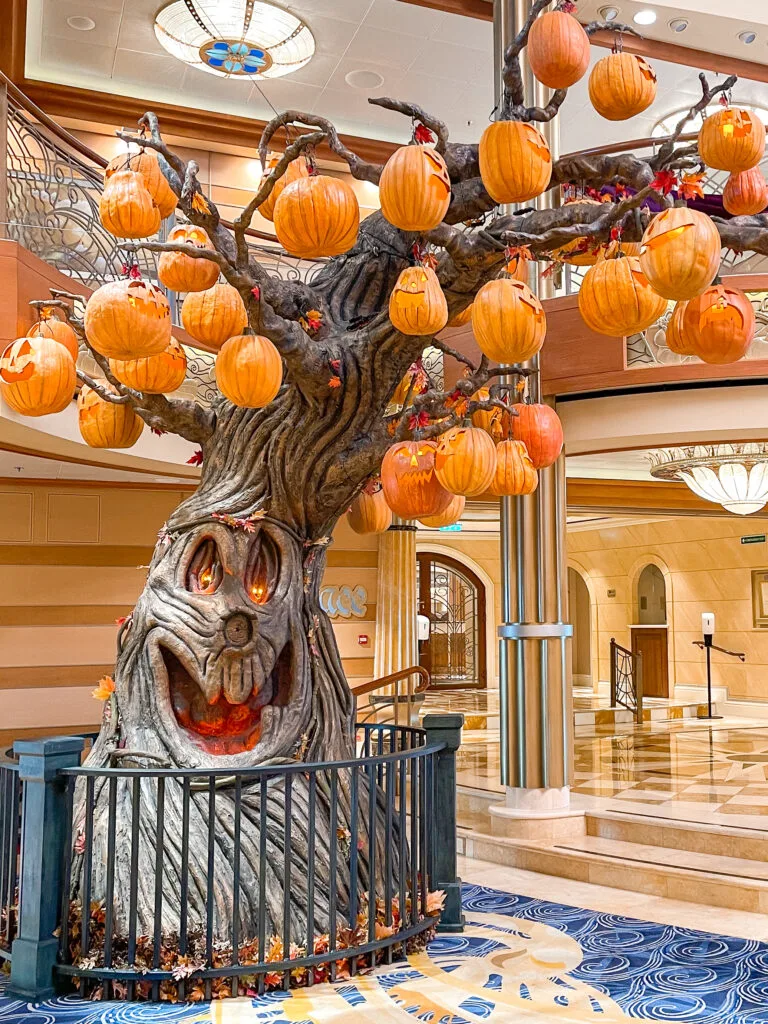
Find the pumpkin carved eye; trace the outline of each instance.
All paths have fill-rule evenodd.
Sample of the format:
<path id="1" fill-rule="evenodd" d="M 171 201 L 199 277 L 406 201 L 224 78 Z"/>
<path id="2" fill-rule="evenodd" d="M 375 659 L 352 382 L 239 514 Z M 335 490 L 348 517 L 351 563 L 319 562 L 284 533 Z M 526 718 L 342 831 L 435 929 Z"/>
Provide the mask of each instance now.
<path id="1" fill-rule="evenodd" d="M 280 566 L 280 557 L 279 550 L 270 536 L 266 532 L 262 531 L 254 542 L 246 569 L 244 582 L 246 591 L 253 602 L 259 605 L 267 603 L 274 593 L 279 576 Z"/>
<path id="2" fill-rule="evenodd" d="M 195 552 L 187 570 L 186 581 L 186 588 L 193 593 L 209 595 L 215 593 L 223 580 L 223 567 L 215 541 L 210 537 L 201 542 Z"/>

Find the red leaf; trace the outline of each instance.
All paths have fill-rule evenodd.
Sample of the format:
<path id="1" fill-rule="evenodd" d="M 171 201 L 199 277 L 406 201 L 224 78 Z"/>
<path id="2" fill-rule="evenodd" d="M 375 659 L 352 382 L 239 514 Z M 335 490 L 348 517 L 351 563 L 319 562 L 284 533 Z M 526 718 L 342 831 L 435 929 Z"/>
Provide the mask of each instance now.
<path id="1" fill-rule="evenodd" d="M 260 299 L 260 287 L 257 285 L 251 289 L 251 293 L 258 302 Z"/>
<path id="2" fill-rule="evenodd" d="M 426 126 L 422 124 L 417 124 L 414 130 L 413 135 L 414 141 L 421 144 L 430 144 L 434 142 L 435 137 L 432 131 Z"/>
<path id="3" fill-rule="evenodd" d="M 651 183 L 651 187 L 664 195 L 669 194 L 676 186 L 678 181 L 677 177 L 672 171 L 666 170 L 661 170 L 656 176 Z"/>
<path id="4" fill-rule="evenodd" d="M 167 432 L 163 430 L 155 427 L 150 427 L 151 431 L 154 435 L 159 436 L 164 436 Z"/>
<path id="5" fill-rule="evenodd" d="M 577 10 L 576 4 L 571 0 L 562 0 L 558 7 L 560 11 L 567 13 L 575 14 Z"/>
<path id="6" fill-rule="evenodd" d="M 333 370 L 337 372 L 340 370 L 341 364 L 341 359 L 335 359 L 330 361 L 330 365 Z"/>
<path id="7" fill-rule="evenodd" d="M 611 229 L 610 233 L 610 237 L 611 241 L 618 241 L 621 236 L 621 231 L 618 225 L 614 225 Z"/>
<path id="8" fill-rule="evenodd" d="M 720 98 L 719 96 L 718 102 L 721 106 L 725 107 L 729 107 L 729 101 L 725 93 L 721 93 Z"/>
<path id="9" fill-rule="evenodd" d="M 203 465 L 203 458 L 204 458 L 202 449 L 198 449 L 187 461 L 187 465 L 198 466 Z"/>

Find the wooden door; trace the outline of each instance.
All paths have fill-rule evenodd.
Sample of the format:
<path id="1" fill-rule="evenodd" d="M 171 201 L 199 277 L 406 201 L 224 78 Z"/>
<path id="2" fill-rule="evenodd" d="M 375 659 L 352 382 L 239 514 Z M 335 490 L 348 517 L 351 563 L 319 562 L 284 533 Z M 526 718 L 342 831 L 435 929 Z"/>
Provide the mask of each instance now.
<path id="1" fill-rule="evenodd" d="M 469 568 L 448 556 L 419 552 L 417 556 L 418 576 L 419 612 L 429 617 L 431 626 L 429 638 L 419 643 L 419 663 L 430 672 L 434 689 L 486 687 L 485 630 L 485 592 L 483 583 Z"/>
<path id="2" fill-rule="evenodd" d="M 632 627 L 631 632 L 633 653 L 642 655 L 642 668 L 643 696 L 669 698 L 668 657 L 668 640 L 666 628 L 649 626 L 642 628 Z"/>

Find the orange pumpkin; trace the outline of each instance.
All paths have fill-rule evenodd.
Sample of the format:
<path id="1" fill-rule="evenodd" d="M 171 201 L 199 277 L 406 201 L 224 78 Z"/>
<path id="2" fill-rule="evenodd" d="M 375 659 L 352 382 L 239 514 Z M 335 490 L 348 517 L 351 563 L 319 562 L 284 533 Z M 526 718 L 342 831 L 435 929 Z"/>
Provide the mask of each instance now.
<path id="1" fill-rule="evenodd" d="M 452 493 L 471 497 L 482 493 L 487 490 L 495 471 L 495 445 L 489 435 L 482 429 L 470 426 L 456 426 L 442 434 L 439 439 L 435 460 L 435 468 L 437 477 L 442 486 Z"/>
<path id="2" fill-rule="evenodd" d="M 74 360 L 64 346 L 49 337 L 25 338 L 16 340 L 7 346 L 0 356 L 0 395 L 12 410 L 23 415 L 36 417 L 61 412 L 68 406 L 73 397 L 77 380 Z"/>
<path id="3" fill-rule="evenodd" d="M 379 483 L 374 490 L 364 490 L 356 497 L 347 513 L 347 521 L 352 530 L 359 534 L 376 534 L 386 532 L 392 524 L 393 516 L 392 511 L 387 503 L 383 490 Z"/>
<path id="4" fill-rule="evenodd" d="M 554 464 L 562 450 L 564 438 L 561 421 L 554 410 L 547 405 L 536 403 L 519 403 L 512 406 L 518 415 L 512 418 L 513 439 L 524 442 L 534 468 L 539 470 Z"/>
<path id="5" fill-rule="evenodd" d="M 546 316 L 541 302 L 523 282 L 507 278 L 501 278 L 486 283 L 478 292 L 472 307 L 472 325 L 474 334 L 480 348 L 487 357 L 501 364 L 511 364 L 523 362 L 529 359 L 542 348 L 546 332 Z"/>
<path id="6" fill-rule="evenodd" d="M 753 339 L 756 325 L 755 312 L 746 294 L 739 289 L 719 284 L 706 289 L 703 293 L 687 303 L 682 322 L 683 338 L 701 360 L 710 364 L 725 364 L 737 361 L 745 355 Z"/>
<path id="7" fill-rule="evenodd" d="M 102 225 L 111 233 L 120 238 L 145 238 L 156 234 L 159 229 L 161 220 L 160 212 L 154 203 L 141 175 L 129 170 L 115 173 L 106 184 L 99 201 L 99 214 Z"/>
<path id="8" fill-rule="evenodd" d="M 217 385 L 222 394 L 234 404 L 242 407 L 261 408 L 269 404 L 278 394 L 282 382 L 283 366 L 280 354 L 272 342 L 262 335 L 245 334 L 228 339 L 221 348 L 216 358 L 215 369 Z"/>
<path id="9" fill-rule="evenodd" d="M 510 496 L 531 494 L 538 486 L 538 473 L 532 462 L 525 445 L 522 441 L 510 439 L 500 442 L 496 447 L 496 463 L 495 472 L 489 488 L 490 493 L 497 496 Z"/>
<path id="10" fill-rule="evenodd" d="M 640 264 L 653 289 L 665 298 L 678 300 L 691 299 L 700 294 L 712 281 L 720 264 L 721 242 L 717 228 L 707 215 L 683 206 L 666 209 L 653 218 L 644 232 L 641 249 Z"/>
<path id="11" fill-rule="evenodd" d="M 197 258 L 178 252 L 163 252 L 158 262 L 158 279 L 168 289 L 179 292 L 196 292 L 211 289 L 218 279 L 219 269 L 217 264 L 205 258 Z M 202 250 L 214 250 L 205 229 L 189 224 L 181 224 L 174 227 L 168 235 L 168 242 L 192 245 Z"/>
<path id="12" fill-rule="evenodd" d="M 238 291 L 232 286 L 224 282 L 218 282 L 211 288 L 204 291 L 188 293 L 183 302 L 181 313 L 183 328 L 197 341 L 218 349 L 230 338 L 241 335 L 248 325 L 248 319 L 244 303 Z"/>
<path id="13" fill-rule="evenodd" d="M 410 335 L 432 335 L 445 328 L 448 318 L 448 311 L 446 299 L 434 270 L 427 266 L 418 265 L 405 268 L 399 275 L 389 300 L 389 317 L 394 327 L 402 333 Z"/>
<path id="14" fill-rule="evenodd" d="M 286 186 L 299 178 L 305 178 L 309 176 L 309 168 L 305 157 L 301 155 L 289 163 L 285 173 L 278 179 L 268 197 L 258 208 L 258 213 L 266 219 L 272 222 L 274 215 L 274 210 L 277 200 Z M 269 173 L 278 163 L 283 154 L 277 153 L 269 153 L 267 159 L 265 171 Z"/>
<path id="15" fill-rule="evenodd" d="M 768 204 L 768 184 L 758 165 L 747 170 L 730 174 L 723 191 L 723 203 L 725 210 L 735 216 L 746 216 L 753 215 L 763 212 Z"/>
<path id="16" fill-rule="evenodd" d="M 415 519 L 439 514 L 447 508 L 454 496 L 440 484 L 435 471 L 435 458 L 437 446 L 433 440 L 397 442 L 388 449 L 382 461 L 381 480 L 386 502 L 395 514 L 405 519 Z"/>
<path id="17" fill-rule="evenodd" d="M 529 282 L 529 267 L 533 260 L 517 253 L 516 252 L 505 264 L 504 271 L 515 280 L 528 284 Z"/>
<path id="18" fill-rule="evenodd" d="M 77 400 L 79 430 L 84 440 L 90 447 L 120 449 L 133 447 L 143 430 L 144 423 L 130 404 L 114 404 L 103 399 L 88 386 L 83 385 Z M 108 390 L 116 393 L 114 388 L 104 379 L 99 379 L 98 383 Z"/>
<path id="19" fill-rule="evenodd" d="M 642 247 L 640 242 L 627 242 L 622 240 L 620 241 L 612 241 L 603 245 L 598 252 L 598 261 L 602 259 L 611 259 L 621 255 L 629 257 L 640 257 Z"/>
<path id="20" fill-rule="evenodd" d="M 79 351 L 79 339 L 70 325 L 54 316 L 43 311 L 40 320 L 27 331 L 27 337 L 44 337 L 49 338 L 64 346 L 76 363 Z"/>
<path id="21" fill-rule="evenodd" d="M 161 170 L 158 155 L 154 150 L 144 149 L 138 153 L 118 155 L 110 161 L 105 172 L 105 185 L 118 172 L 129 170 L 140 174 L 144 180 L 144 185 L 158 208 L 162 219 L 169 217 L 176 209 L 178 198 Z"/>
<path id="22" fill-rule="evenodd" d="M 688 303 L 688 300 L 677 302 L 666 329 L 665 335 L 666 345 L 671 352 L 686 356 L 695 355 L 695 351 L 683 334 L 683 320 Z"/>
<path id="23" fill-rule="evenodd" d="M 585 30 L 572 14 L 555 10 L 541 15 L 533 21 L 528 37 L 527 56 L 532 72 L 541 83 L 552 89 L 567 89 L 581 79 L 586 72 L 590 57 L 590 42 Z"/>
<path id="24" fill-rule="evenodd" d="M 355 244 L 359 225 L 359 206 L 355 193 L 345 181 L 324 174 L 298 178 L 284 188 L 275 204 L 274 225 L 279 240 L 289 254 L 308 259 L 324 256 L 335 256 L 346 252 Z"/>
<path id="25" fill-rule="evenodd" d="M 147 394 L 168 394 L 175 391 L 183 384 L 186 374 L 187 361 L 185 351 L 173 337 L 165 351 L 157 355 L 131 360 L 122 360 L 110 359 L 109 364 L 112 373 L 119 381 L 129 387 Z"/>
<path id="26" fill-rule="evenodd" d="M 85 311 L 84 324 L 88 340 L 95 349 L 109 358 L 132 359 L 163 353 L 171 340 L 171 318 L 169 302 L 163 292 L 151 282 L 132 279 L 124 279 L 105 284 L 96 290 L 88 300 Z"/>
<path id="27" fill-rule="evenodd" d="M 451 186 L 447 168 L 443 158 L 431 145 L 410 145 L 401 147 L 394 152 L 385 165 L 379 182 L 381 211 L 386 220 L 401 230 L 419 232 L 431 230 L 441 223 L 448 209 L 451 196 Z"/>
<path id="28" fill-rule="evenodd" d="M 619 52 L 606 55 L 593 68 L 589 78 L 589 96 L 593 106 L 600 115 L 611 121 L 626 120 L 646 110 L 655 100 L 657 78 L 653 69 L 642 56 L 625 52 Z"/>
<path id="29" fill-rule="evenodd" d="M 508 432 L 511 418 L 509 412 L 497 407 L 488 410 L 476 409 L 471 413 L 472 424 L 488 433 L 494 441 L 498 441 Z M 481 386 L 471 397 L 471 401 L 488 401 L 490 397 L 490 388 Z"/>
<path id="30" fill-rule="evenodd" d="M 437 515 L 431 516 L 420 517 L 419 522 L 426 527 L 434 528 L 438 528 L 452 525 L 460 520 L 464 512 L 466 503 L 466 498 L 462 495 L 455 495 L 446 509 Z"/>
<path id="31" fill-rule="evenodd" d="M 514 121 L 497 121 L 488 125 L 482 135 L 479 146 L 479 165 L 483 184 L 496 203 L 503 204 L 527 201 L 541 194 L 549 185 L 552 168 L 551 153 L 544 137 L 531 123 Z"/>
<path id="32" fill-rule="evenodd" d="M 641 269 L 640 262 L 636 257 L 621 257 L 600 261 L 586 272 L 578 296 L 579 309 L 584 322 L 597 333 L 613 337 L 629 336 L 641 332 L 657 321 L 667 308 L 667 301 L 654 291 Z"/>
<path id="33" fill-rule="evenodd" d="M 460 327 L 465 325 L 470 322 L 472 313 L 472 304 L 471 304 L 448 320 L 447 327 Z"/>
<path id="34" fill-rule="evenodd" d="M 700 158 L 710 167 L 731 172 L 742 172 L 754 167 L 760 162 L 765 151 L 766 141 L 765 127 L 756 113 L 741 109 L 729 107 L 719 110 L 705 119 L 699 132 L 698 145 Z"/>

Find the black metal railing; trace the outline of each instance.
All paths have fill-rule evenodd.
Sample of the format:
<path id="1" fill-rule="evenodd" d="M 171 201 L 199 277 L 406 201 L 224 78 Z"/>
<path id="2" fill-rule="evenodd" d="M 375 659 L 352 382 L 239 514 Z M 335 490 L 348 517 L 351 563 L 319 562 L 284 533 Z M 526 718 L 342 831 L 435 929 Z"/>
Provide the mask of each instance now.
<path id="1" fill-rule="evenodd" d="M 22 788 L 17 765 L 0 761 L 0 960 L 10 960 L 12 942 L 16 936 L 18 923 L 19 865 L 22 810 Z"/>
<path id="2" fill-rule="evenodd" d="M 626 649 L 611 638 L 610 645 L 610 667 L 611 707 L 623 707 L 633 712 L 637 724 L 643 724 L 642 654 Z"/>

